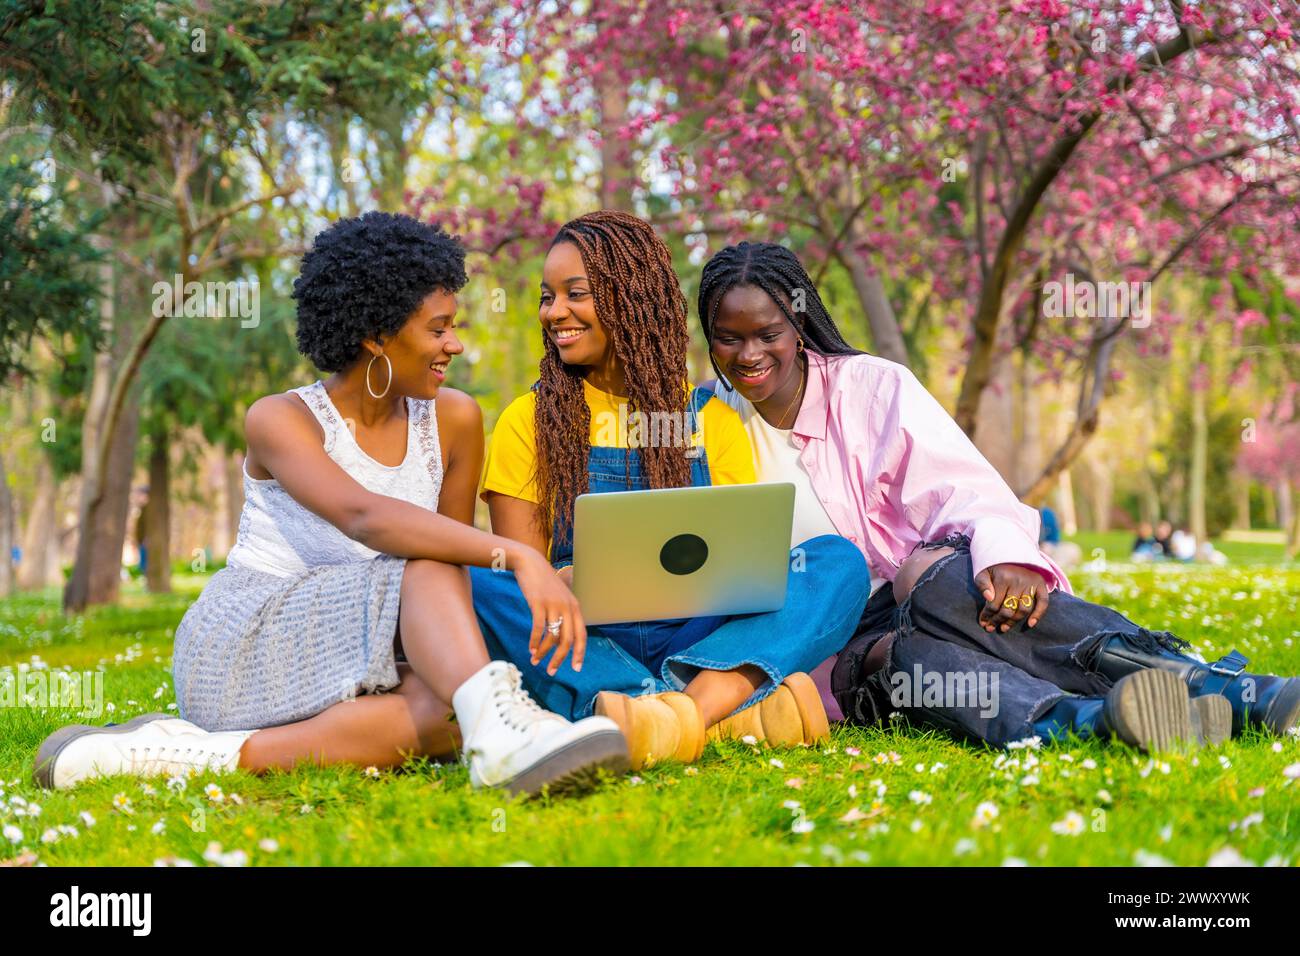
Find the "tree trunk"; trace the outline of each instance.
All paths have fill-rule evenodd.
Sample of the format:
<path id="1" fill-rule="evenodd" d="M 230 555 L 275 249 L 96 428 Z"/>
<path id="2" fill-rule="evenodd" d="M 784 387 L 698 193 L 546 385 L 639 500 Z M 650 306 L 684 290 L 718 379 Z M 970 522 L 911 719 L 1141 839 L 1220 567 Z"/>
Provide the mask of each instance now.
<path id="1" fill-rule="evenodd" d="M 980 399 L 990 377 L 995 346 L 1002 317 L 1004 295 L 1038 206 L 1076 149 L 1102 115 L 1101 109 L 1074 115 L 1074 119 L 1040 157 L 1038 166 L 1017 195 L 982 283 L 971 327 L 972 339 L 954 417 L 959 426 L 974 439 Z M 1150 49 L 1138 58 L 1135 65 L 1139 70 L 1164 69 L 1172 61 L 1197 45 L 1216 41 L 1213 33 L 1195 34 L 1184 28 L 1178 35 Z M 1127 82 L 1127 74 L 1120 72 L 1107 82 L 1107 90 L 1114 92 Z"/>
<path id="2" fill-rule="evenodd" d="M 1008 352 L 998 355 L 988 386 L 981 395 L 976 445 L 990 463 L 1008 483 L 1014 485 L 1018 481 L 1017 446 L 1014 425 L 1014 370 Z"/>
<path id="3" fill-rule="evenodd" d="M 1094 340 L 1090 348 L 1090 355 L 1084 366 L 1084 376 L 1081 382 L 1074 418 L 1066 436 L 1049 460 L 1042 473 L 1020 496 L 1026 503 L 1037 506 L 1049 492 L 1057 475 L 1072 464 L 1097 430 L 1100 416 L 1100 407 L 1105 395 L 1105 386 L 1109 373 L 1110 361 L 1118 340 L 1116 336 L 1103 334 Z"/>
<path id="4" fill-rule="evenodd" d="M 1041 415 L 1040 396 L 1035 393 L 1033 378 L 1034 365 L 1027 353 L 1022 351 L 1022 358 L 1019 369 L 1019 382 L 1018 399 L 1021 411 L 1021 438 L 1017 450 L 1014 488 L 1019 492 L 1028 487 L 1041 471 L 1042 465 Z"/>
<path id="5" fill-rule="evenodd" d="M 1199 544 L 1207 540 L 1206 493 L 1208 442 L 1208 432 L 1206 412 L 1206 388 L 1192 384 L 1192 443 L 1188 485 L 1188 515 L 1191 532 Z"/>
<path id="6" fill-rule="evenodd" d="M 152 593 L 170 593 L 170 486 L 169 445 L 165 434 L 156 432 L 150 436 L 149 483 L 149 495 L 145 514 L 146 576 L 147 589 Z"/>
<path id="7" fill-rule="evenodd" d="M 601 70 L 594 82 L 599 108 L 600 155 L 601 159 L 600 199 L 601 208 L 632 212 L 632 172 L 628 156 L 628 145 L 616 135 L 626 118 L 627 92 L 613 70 Z M 599 11 L 599 4 L 594 4 L 593 14 Z"/>
<path id="8" fill-rule="evenodd" d="M 228 453 L 224 458 L 224 466 L 223 475 L 226 487 L 226 510 L 224 516 L 226 522 L 227 534 L 232 546 L 237 540 L 239 526 L 244 503 L 243 484 L 243 468 L 244 452 L 236 450 Z"/>
<path id="9" fill-rule="evenodd" d="M 37 477 L 37 488 L 23 537 L 22 559 L 18 569 L 18 587 L 25 590 L 41 590 L 52 582 L 47 574 L 51 564 L 51 550 L 58 552 L 57 506 L 58 488 L 48 456 L 43 452 L 38 452 Z"/>
<path id="10" fill-rule="evenodd" d="M 1264 516 L 1264 527 L 1284 527 L 1279 520 L 1279 513 L 1276 496 L 1272 487 L 1268 485 L 1261 485 L 1261 494 Z"/>
<path id="11" fill-rule="evenodd" d="M 89 604 L 90 557 L 95 523 L 93 514 L 101 481 L 100 436 L 106 418 L 112 390 L 113 374 L 113 354 L 110 346 L 96 352 L 93 362 L 91 388 L 83 421 L 82 432 L 80 498 L 78 510 L 76 555 L 71 576 L 64 589 L 63 604 L 65 612 L 79 612 Z M 112 262 L 106 257 L 99 267 L 100 325 L 106 336 L 113 335 L 117 289 Z M 107 242 L 100 236 L 95 244 L 104 252 Z M 111 194 L 103 187 L 106 204 L 111 201 Z"/>
<path id="12" fill-rule="evenodd" d="M 1278 478 L 1274 487 L 1275 493 L 1277 520 L 1285 539 L 1296 520 L 1291 483 L 1285 476 Z"/>
<path id="13" fill-rule="evenodd" d="M 1289 532 L 1285 534 L 1286 543 L 1285 548 L 1285 556 L 1287 560 L 1294 559 L 1300 549 L 1300 514 L 1293 514 Z M 1289 500 L 1291 497 L 1290 482 L 1286 481 Z"/>
<path id="14" fill-rule="evenodd" d="M 120 592 L 122 556 L 131 504 L 131 490 L 138 434 L 139 409 L 136 397 L 129 395 L 114 433 L 103 483 L 103 493 L 91 516 L 89 546 L 84 550 L 79 541 L 77 567 L 74 571 L 74 577 L 84 563 L 87 569 L 85 605 L 113 603 Z"/>
<path id="15" fill-rule="evenodd" d="M 864 256 L 850 247 L 841 251 L 838 256 L 848 273 L 868 323 L 874 354 L 906 366 L 910 364 L 902 334 L 879 273 L 874 270 Z"/>
<path id="16" fill-rule="evenodd" d="M 1108 466 L 1094 461 L 1088 461 L 1088 492 L 1094 526 L 1092 530 L 1099 532 L 1106 532 L 1110 530 L 1110 520 L 1113 501 L 1113 477 Z"/>
<path id="17" fill-rule="evenodd" d="M 93 537 L 92 504 L 90 498 L 93 487 L 99 483 L 98 476 L 92 483 L 90 475 L 98 470 L 98 437 L 107 406 L 112 374 L 112 358 L 109 352 L 100 352 L 94 359 L 91 390 L 83 422 L 82 443 L 82 467 L 77 527 L 77 543 L 72 574 L 67 583 L 64 594 L 64 611 L 76 612 L 85 608 L 89 602 L 89 554 Z"/>
<path id="18" fill-rule="evenodd" d="M 6 460 L 0 451 L 0 597 L 7 597 L 13 592 L 15 580 L 12 552 L 15 537 L 14 526 L 13 496 L 9 484 L 9 477 Z"/>
<path id="19" fill-rule="evenodd" d="M 1061 531 L 1064 536 L 1072 536 L 1078 533 L 1078 521 L 1071 472 L 1066 469 L 1060 472 L 1058 483 L 1058 502 Z"/>
<path id="20" fill-rule="evenodd" d="M 208 532 L 196 545 L 206 548 L 214 560 L 228 553 L 234 542 L 230 532 L 227 516 L 230 509 L 229 494 L 225 465 L 227 450 L 224 444 L 218 444 L 209 448 L 204 458 L 201 475 L 204 492 L 212 495 L 213 504 L 207 515 L 211 522 Z"/>
<path id="21" fill-rule="evenodd" d="M 1251 530 L 1250 503 L 1250 478 L 1243 473 L 1239 472 L 1234 476 L 1235 508 L 1235 515 L 1232 527 L 1239 530 Z"/>

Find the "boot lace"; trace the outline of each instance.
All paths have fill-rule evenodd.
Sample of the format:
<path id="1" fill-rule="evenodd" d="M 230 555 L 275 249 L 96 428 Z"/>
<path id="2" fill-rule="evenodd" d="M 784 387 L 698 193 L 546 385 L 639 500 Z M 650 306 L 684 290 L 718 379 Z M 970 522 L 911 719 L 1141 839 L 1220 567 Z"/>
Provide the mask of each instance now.
<path id="1" fill-rule="evenodd" d="M 534 725 L 541 719 L 550 719 L 556 716 L 538 705 L 522 687 L 521 675 L 515 665 L 511 664 L 501 670 L 494 676 L 492 686 L 492 697 L 496 711 L 506 725 L 517 730 L 524 730 Z"/>

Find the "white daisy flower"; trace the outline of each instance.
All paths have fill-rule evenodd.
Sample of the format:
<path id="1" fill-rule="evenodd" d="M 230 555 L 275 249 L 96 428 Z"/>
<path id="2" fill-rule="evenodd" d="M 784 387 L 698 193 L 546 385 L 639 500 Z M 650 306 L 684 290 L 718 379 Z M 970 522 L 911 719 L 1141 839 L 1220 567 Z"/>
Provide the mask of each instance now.
<path id="1" fill-rule="evenodd" d="M 1078 836 L 1086 830 L 1085 818 L 1076 811 L 1069 811 L 1063 819 L 1051 824 L 1051 830 L 1059 835 Z"/>

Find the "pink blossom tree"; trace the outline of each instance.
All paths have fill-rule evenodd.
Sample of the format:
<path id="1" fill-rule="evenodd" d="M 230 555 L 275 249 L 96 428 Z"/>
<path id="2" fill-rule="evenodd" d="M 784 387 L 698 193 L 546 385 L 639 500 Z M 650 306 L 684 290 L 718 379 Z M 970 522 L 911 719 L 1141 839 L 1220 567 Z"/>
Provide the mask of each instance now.
<path id="1" fill-rule="evenodd" d="M 558 93 L 540 101 L 550 124 L 588 127 L 604 162 L 601 196 L 629 196 L 663 224 L 689 234 L 778 237 L 798 230 L 816 278 L 833 261 L 848 274 L 879 355 L 909 361 L 891 290 L 910 279 L 924 280 L 965 339 L 964 370 L 954 417 L 976 437 L 977 413 L 999 362 L 1017 346 L 1050 373 L 1069 373 L 1079 386 L 1074 427 L 1037 477 L 1020 489 L 1038 500 L 1095 432 L 1117 343 L 1162 325 L 1160 300 L 1051 316 L 1042 308 L 1045 284 L 1071 276 L 1084 283 L 1152 283 L 1179 271 L 1213 275 L 1294 271 L 1300 239 L 1300 136 L 1293 10 L 1285 3 L 1012 0 L 992 7 L 939 0 L 918 3 L 775 0 L 718 4 L 670 0 L 648 6 L 631 0 L 601 0 L 583 8 L 536 12 L 522 1 L 484 30 L 504 50 L 529 59 L 555 54 L 562 64 L 549 79 Z"/>

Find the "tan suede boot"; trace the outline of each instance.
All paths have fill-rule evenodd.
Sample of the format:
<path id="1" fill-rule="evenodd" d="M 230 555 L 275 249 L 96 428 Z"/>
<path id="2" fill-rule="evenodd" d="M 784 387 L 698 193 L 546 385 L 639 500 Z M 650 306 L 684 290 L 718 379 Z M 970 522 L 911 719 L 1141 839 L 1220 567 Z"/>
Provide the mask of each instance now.
<path id="1" fill-rule="evenodd" d="M 739 739 L 750 736 L 775 746 L 811 745 L 829 737 L 829 723 L 820 696 L 812 679 L 806 673 L 797 673 L 788 676 L 768 697 L 721 721 L 708 730 L 707 739 Z"/>
<path id="2" fill-rule="evenodd" d="M 684 693 L 670 692 L 633 697 L 613 692 L 602 692 L 596 697 L 595 714 L 612 719 L 619 727 L 627 741 L 632 770 L 639 770 L 669 760 L 692 764 L 701 755 L 705 741 L 703 722 L 695 701 Z"/>

